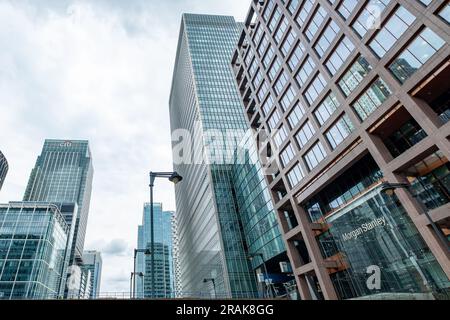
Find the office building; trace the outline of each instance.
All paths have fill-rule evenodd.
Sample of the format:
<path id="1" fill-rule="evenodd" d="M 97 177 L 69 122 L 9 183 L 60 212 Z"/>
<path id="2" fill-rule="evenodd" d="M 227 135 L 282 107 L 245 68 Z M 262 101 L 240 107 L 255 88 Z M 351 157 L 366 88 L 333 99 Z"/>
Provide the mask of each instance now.
<path id="1" fill-rule="evenodd" d="M 52 140 L 46 140 L 41 154 L 38 158 L 35 167 L 32 171 L 24 197 L 24 201 L 35 201 L 57 203 L 76 203 L 78 207 L 78 212 L 75 221 L 75 237 L 72 250 L 71 264 L 81 264 L 90 203 L 93 173 L 92 159 L 88 141 Z M 69 226 L 71 226 L 73 217 L 65 217 Z"/>
<path id="2" fill-rule="evenodd" d="M 6 158 L 0 150 L 0 191 L 3 185 L 9 168 L 8 163 Z"/>
<path id="3" fill-rule="evenodd" d="M 253 0 L 231 63 L 248 122 L 254 130 L 270 138 L 258 142 L 259 157 L 276 169 L 266 175 L 301 297 L 305 299 L 354 299 L 401 298 L 434 299 L 449 298 L 450 270 L 448 243 L 450 214 L 450 153 L 449 98 L 450 56 L 449 37 L 450 9 L 448 2 L 443 0 L 289 0 Z"/>
<path id="4" fill-rule="evenodd" d="M 173 298 L 175 293 L 174 283 L 174 270 L 172 232 L 172 220 L 174 212 L 164 211 L 161 203 L 153 203 L 154 213 L 154 268 L 154 287 L 152 287 L 152 256 L 140 251 L 137 255 L 137 264 L 136 271 L 137 273 L 135 281 L 136 285 L 136 297 L 141 298 Z M 138 227 L 138 249 L 147 249 L 151 250 L 151 212 L 150 203 L 144 204 L 142 225 Z"/>
<path id="5" fill-rule="evenodd" d="M 268 280 L 269 276 L 262 269 L 265 262 L 272 279 L 277 278 L 280 283 L 287 280 L 279 268 L 279 262 L 288 260 L 261 166 L 256 157 L 256 147 L 248 134 L 249 129 L 234 80 L 230 62 L 242 28 L 241 24 L 236 23 L 233 17 L 185 14 L 182 18 L 170 100 L 171 129 L 174 135 L 187 133 L 188 137 L 182 143 L 190 145 L 182 152 L 178 152 L 178 143 L 174 140 L 174 168 L 183 178 L 183 182 L 176 185 L 177 216 L 181 286 L 184 296 L 206 298 L 254 298 L 262 293 L 258 292 L 257 273 Z M 179 154 L 183 152 L 183 160 L 179 161 Z"/>
<path id="6" fill-rule="evenodd" d="M 70 228 L 61 213 L 61 207 L 53 204 L 32 202 L 11 202 L 10 204 L 0 205 L 0 299 L 54 299 L 63 298 L 66 280 L 66 272 L 69 260 L 70 251 L 67 247 L 70 236 Z"/>
<path id="7" fill-rule="evenodd" d="M 98 298 L 100 293 L 101 278 L 102 268 L 102 257 L 100 252 L 91 250 L 83 251 L 83 268 L 90 271 L 90 294 L 89 298 L 94 299 Z"/>

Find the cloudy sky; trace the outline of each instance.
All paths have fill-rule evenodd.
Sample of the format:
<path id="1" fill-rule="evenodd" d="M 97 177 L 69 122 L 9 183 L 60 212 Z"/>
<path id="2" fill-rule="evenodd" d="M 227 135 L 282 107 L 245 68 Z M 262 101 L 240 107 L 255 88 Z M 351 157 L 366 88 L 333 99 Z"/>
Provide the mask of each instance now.
<path id="1" fill-rule="evenodd" d="M 10 171 L 0 195 L 0 203 L 22 198 L 30 172 L 46 138 L 75 139 L 89 139 L 93 153 L 95 170 L 92 200 L 85 248 L 101 250 L 104 258 L 102 292 L 127 292 L 129 288 L 129 277 L 132 267 L 132 253 L 137 237 L 137 225 L 141 222 L 143 202 L 148 201 L 148 170 L 165 171 L 172 168 L 168 106 L 169 94 L 181 15 L 184 12 L 232 15 L 242 22 L 251 0 L 0 0 L 0 149 L 10 161 Z M 168 182 L 158 180 L 154 200 L 163 202 L 166 210 L 175 210 L 173 187 Z"/>

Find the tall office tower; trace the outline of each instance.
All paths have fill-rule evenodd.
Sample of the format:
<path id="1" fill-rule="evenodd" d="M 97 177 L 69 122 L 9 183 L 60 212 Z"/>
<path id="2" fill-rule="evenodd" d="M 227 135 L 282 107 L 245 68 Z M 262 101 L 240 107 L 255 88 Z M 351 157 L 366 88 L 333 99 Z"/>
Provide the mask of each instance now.
<path id="1" fill-rule="evenodd" d="M 450 108 L 449 99 L 450 55 L 449 38 L 450 6 L 445 0 L 367 0 L 363 1 L 329 0 L 253 0 L 231 64 L 250 125 L 271 137 L 258 145 L 259 155 L 278 169 L 266 175 L 302 299 L 397 298 L 448 298 L 450 269 L 448 244 L 450 213 L 450 126 Z"/>
<path id="2" fill-rule="evenodd" d="M 180 271 L 183 295 L 194 297 L 249 298 L 258 297 L 257 273 L 265 276 L 259 278 L 276 279 L 281 283 L 290 280 L 281 273 L 279 263 L 288 260 L 261 166 L 256 155 L 256 147 L 248 134 L 249 129 L 235 84 L 230 62 L 242 27 L 233 17 L 184 14 L 182 18 L 170 100 L 171 129 L 175 140 L 181 137 L 180 141 L 174 141 L 174 168 L 184 177 L 183 182 L 176 185 L 177 218 L 178 227 Z M 188 147 L 179 151 L 180 145 Z"/>
<path id="3" fill-rule="evenodd" d="M 0 191 L 2 187 L 4 182 L 9 168 L 8 163 L 6 158 L 0 150 Z"/>
<path id="4" fill-rule="evenodd" d="M 76 203 L 78 206 L 78 214 L 75 220 L 75 239 L 73 243 L 71 263 L 81 263 L 89 211 L 93 174 L 92 159 L 88 141 L 46 140 L 41 154 L 38 158 L 35 167 L 32 171 L 24 197 L 24 201 L 36 201 L 58 203 Z M 66 216 L 67 223 L 71 226 L 73 217 Z"/>
<path id="5" fill-rule="evenodd" d="M 142 252 L 137 253 L 136 272 L 138 273 L 135 280 L 136 286 L 136 297 L 141 298 L 174 298 L 174 280 L 172 232 L 172 222 L 173 212 L 163 211 L 161 203 L 154 203 L 154 262 L 155 266 L 154 285 L 152 289 L 152 272 L 151 255 L 146 255 Z M 138 227 L 138 249 L 151 249 L 151 226 L 150 203 L 144 204 L 142 225 Z"/>
<path id="6" fill-rule="evenodd" d="M 56 205 L 45 203 L 23 202 L 11 202 L 10 204 L 0 205 L 0 299 L 55 299 L 64 297 L 66 274 L 69 258 L 69 252 L 67 245 L 70 238 L 70 228 L 61 213 L 61 208 Z"/>
<path id="7" fill-rule="evenodd" d="M 94 299 L 99 297 L 101 281 L 102 265 L 102 259 L 101 252 L 89 250 L 83 252 L 83 267 L 85 270 L 89 270 L 91 275 L 90 280 L 90 299 Z"/>
<path id="8" fill-rule="evenodd" d="M 181 267 L 179 257 L 180 253 L 179 252 L 179 238 L 178 231 L 177 216 L 175 212 L 172 217 L 172 246 L 173 244 L 172 251 L 173 255 L 174 283 L 174 298 L 178 298 L 183 296 L 182 292 L 181 277 Z"/>

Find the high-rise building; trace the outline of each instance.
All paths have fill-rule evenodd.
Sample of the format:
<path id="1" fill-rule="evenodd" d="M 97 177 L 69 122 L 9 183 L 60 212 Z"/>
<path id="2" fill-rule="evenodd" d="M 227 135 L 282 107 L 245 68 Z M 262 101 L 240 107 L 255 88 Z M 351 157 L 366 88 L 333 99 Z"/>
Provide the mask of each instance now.
<path id="1" fill-rule="evenodd" d="M 89 250 L 83 252 L 83 268 L 90 271 L 90 297 L 88 298 L 94 299 L 99 297 L 100 291 L 101 280 L 102 266 L 102 259 L 101 252 L 97 251 Z"/>
<path id="2" fill-rule="evenodd" d="M 180 151 L 174 141 L 174 169 L 184 177 L 183 182 L 176 185 L 177 218 L 179 249 L 180 276 L 183 296 L 192 297 L 251 298 L 259 296 L 256 273 L 264 274 L 264 278 L 281 282 L 289 280 L 281 273 L 279 262 L 288 261 L 270 196 L 256 152 L 256 147 L 248 133 L 249 128 L 235 83 L 230 63 L 242 26 L 234 21 L 234 17 L 184 14 L 182 18 L 170 100 L 171 128 L 175 139 L 183 138 L 182 144 L 188 144 L 187 149 Z M 266 273 L 263 266 L 269 269 Z M 181 152 L 183 159 L 179 160 Z"/>
<path id="3" fill-rule="evenodd" d="M 155 268 L 154 272 L 154 287 L 152 288 L 152 255 L 146 255 L 142 252 L 138 253 L 136 258 L 136 297 L 141 298 L 173 298 L 175 293 L 174 282 L 174 276 L 172 230 L 172 218 L 175 213 L 168 211 L 163 211 L 161 203 L 153 203 L 154 217 L 154 253 L 153 251 Z M 142 225 L 138 227 L 138 249 L 151 249 L 151 212 L 150 203 L 144 204 Z"/>
<path id="4" fill-rule="evenodd" d="M 259 156 L 272 168 L 266 175 L 301 297 L 305 299 L 398 298 L 449 298 L 450 270 L 448 243 L 450 232 L 450 116 L 449 92 L 450 62 L 449 30 L 450 6 L 445 0 L 333 0 L 253 0 L 231 64 L 249 125 L 267 139 L 258 143 Z"/>
<path id="5" fill-rule="evenodd" d="M 61 213 L 61 207 L 53 204 L 32 202 L 11 202 L 10 204 L 0 205 L 0 299 L 56 299 L 64 296 L 65 285 L 70 252 L 67 248 L 70 240 L 71 229 Z"/>
<path id="6" fill-rule="evenodd" d="M 2 187 L 4 182 L 9 168 L 8 163 L 6 158 L 0 150 L 0 191 Z"/>
<path id="7" fill-rule="evenodd" d="M 88 217 L 93 176 L 93 172 L 92 159 L 88 141 L 56 140 L 46 140 L 41 154 L 38 158 L 35 167 L 32 171 L 24 197 L 24 201 L 35 201 L 57 203 L 76 203 L 78 206 L 78 213 L 75 221 L 75 232 L 72 251 L 71 263 L 81 263 Z M 73 217 L 66 216 L 67 223 L 71 226 Z"/>

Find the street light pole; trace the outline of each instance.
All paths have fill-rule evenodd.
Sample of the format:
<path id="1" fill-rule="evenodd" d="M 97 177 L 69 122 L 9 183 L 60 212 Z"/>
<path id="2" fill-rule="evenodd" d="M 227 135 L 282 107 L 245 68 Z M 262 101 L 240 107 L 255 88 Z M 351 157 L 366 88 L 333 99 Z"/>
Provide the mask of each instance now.
<path id="1" fill-rule="evenodd" d="M 154 292 L 155 274 L 154 270 L 155 265 L 154 250 L 154 214 L 153 197 L 153 193 L 154 183 L 157 178 L 166 178 L 175 184 L 176 184 L 184 179 L 176 172 L 150 172 L 150 185 L 149 183 L 150 191 L 150 205 L 151 239 L 151 250 L 152 254 L 151 259 L 151 297 L 154 298 Z"/>
<path id="2" fill-rule="evenodd" d="M 136 273 L 136 262 L 137 254 L 140 253 L 144 253 L 146 256 L 151 254 L 153 258 L 153 256 L 152 251 L 148 249 L 134 249 L 134 262 L 133 271 L 131 275 L 132 279 L 132 296 L 133 300 L 135 298 L 136 284 L 136 277 L 135 279 Z M 131 284 L 130 285 L 131 287 Z M 130 295 L 131 297 L 131 294 Z"/>

